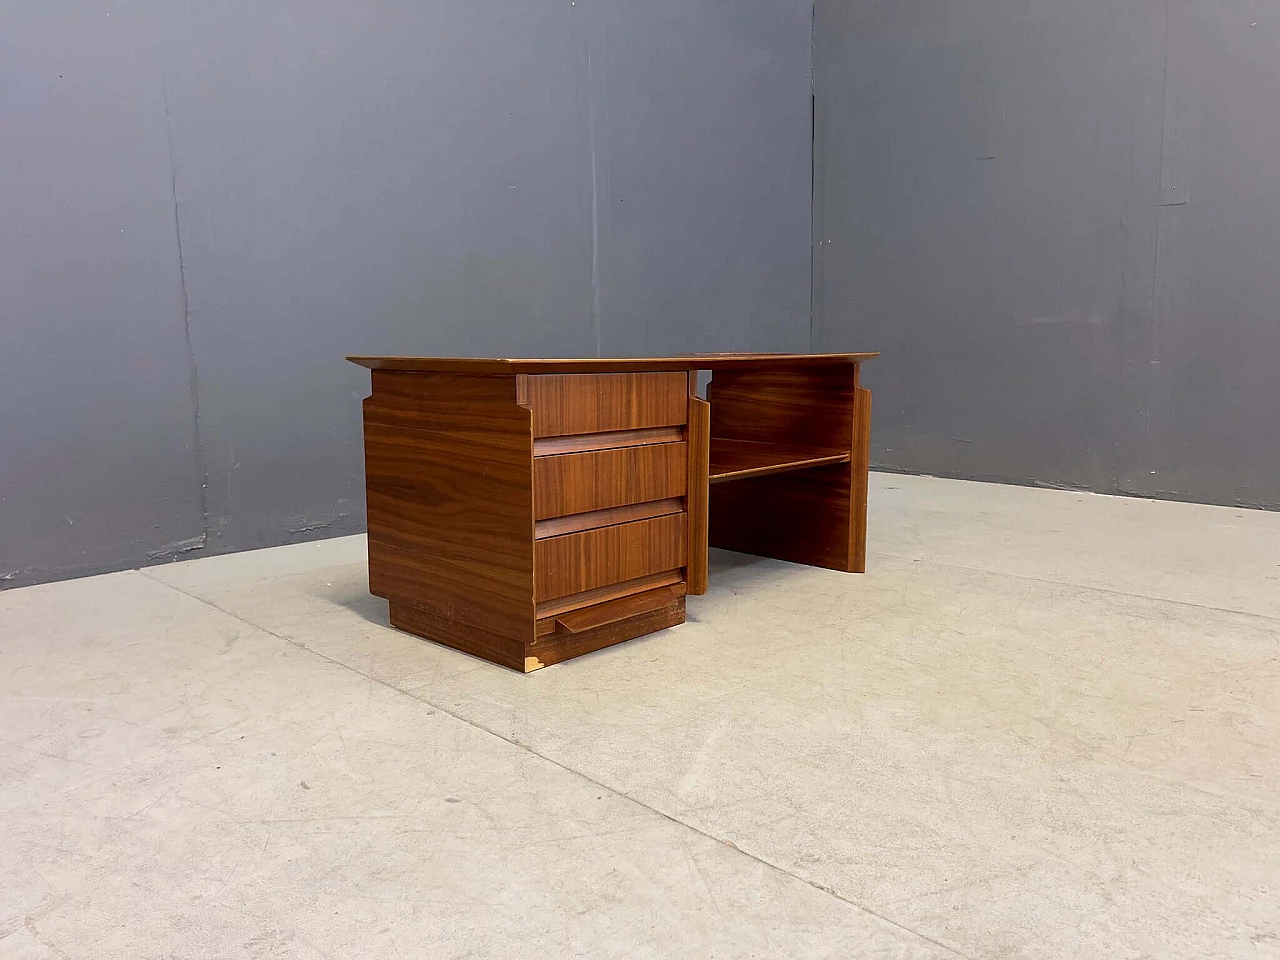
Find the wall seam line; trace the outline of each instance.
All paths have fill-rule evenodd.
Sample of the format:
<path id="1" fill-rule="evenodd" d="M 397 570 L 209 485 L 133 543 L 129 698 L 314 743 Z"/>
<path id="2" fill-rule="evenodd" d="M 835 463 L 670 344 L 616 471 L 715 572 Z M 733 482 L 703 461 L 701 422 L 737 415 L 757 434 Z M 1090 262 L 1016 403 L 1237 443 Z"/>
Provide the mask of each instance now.
<path id="1" fill-rule="evenodd" d="M 810 194 L 809 198 L 810 214 L 810 272 L 809 295 L 809 352 L 816 352 L 816 326 L 818 267 L 820 248 L 817 231 L 818 223 L 816 185 L 817 169 L 816 87 L 817 0 L 813 0 L 810 6 L 810 64 L 809 75 L 810 97 Z"/>
<path id="2" fill-rule="evenodd" d="M 175 242 L 178 263 L 180 298 L 183 322 L 184 343 L 189 369 L 189 387 L 192 409 L 192 447 L 200 483 L 198 497 L 201 519 L 198 550 L 207 547 L 210 521 L 208 501 L 209 470 L 202 434 L 198 370 L 191 328 L 191 315 L 181 234 L 169 97 L 166 83 L 162 88 L 167 149 L 173 210 Z"/>

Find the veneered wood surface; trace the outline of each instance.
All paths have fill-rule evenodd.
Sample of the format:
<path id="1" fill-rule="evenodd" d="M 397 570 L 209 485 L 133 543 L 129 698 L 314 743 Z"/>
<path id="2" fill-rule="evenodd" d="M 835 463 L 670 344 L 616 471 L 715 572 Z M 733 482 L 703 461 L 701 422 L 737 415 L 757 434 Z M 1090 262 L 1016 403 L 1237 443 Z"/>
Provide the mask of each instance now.
<path id="1" fill-rule="evenodd" d="M 389 620 L 393 627 L 421 637 L 517 670 L 524 671 L 527 643 L 486 631 L 469 624 L 445 618 L 408 604 L 392 601 L 389 605 Z"/>
<path id="2" fill-rule="evenodd" d="M 688 556 L 686 575 L 689 594 L 704 595 L 708 587 L 708 522 L 709 500 L 708 482 L 710 437 L 710 408 L 706 401 L 692 395 L 694 375 L 690 374 L 690 391 L 688 422 L 688 490 L 686 499 L 688 518 Z"/>
<path id="3" fill-rule="evenodd" d="M 367 368 L 486 375 L 674 370 L 723 370 L 786 366 L 836 366 L 853 364 L 879 355 L 872 353 L 814 354 L 720 353 L 660 358 L 577 358 L 559 359 L 349 356 L 347 360 Z"/>
<path id="4" fill-rule="evenodd" d="M 711 434 L 713 438 L 728 438 L 795 446 L 810 446 L 844 451 L 850 448 L 852 433 L 852 410 L 858 373 L 855 366 L 825 368 L 769 368 L 753 370 L 717 372 L 708 386 L 708 399 L 711 404 Z"/>
<path id="5" fill-rule="evenodd" d="M 687 525 L 684 515 L 670 515 L 540 540 L 534 544 L 535 564 L 535 596 L 539 602 L 578 593 L 598 587 L 685 566 Z"/>
<path id="6" fill-rule="evenodd" d="M 715 547 L 850 572 L 850 489 L 848 464 L 844 464 L 739 480 L 713 485 L 710 489 L 709 543 Z"/>
<path id="7" fill-rule="evenodd" d="M 684 496 L 687 485 L 687 443 L 678 442 L 645 446 L 629 447 L 537 458 L 534 462 L 534 515 L 537 520 L 598 510 L 610 507 Z"/>
<path id="8" fill-rule="evenodd" d="M 834 463 L 848 462 L 851 458 L 848 451 L 819 448 L 809 448 L 716 437 L 710 443 L 709 482 L 713 484 L 727 480 L 766 475 Z"/>
<path id="9" fill-rule="evenodd" d="M 687 373 L 677 372 L 551 374 L 528 377 L 528 404 L 534 412 L 534 437 L 543 437 L 660 427 L 684 424 L 687 415 L 686 404 Z"/>
<path id="10" fill-rule="evenodd" d="M 529 410 L 516 404 L 514 379 L 378 371 L 373 373 L 373 393 L 364 403 L 370 589 L 374 594 L 517 641 L 533 638 L 533 575 L 532 441 Z"/>
<path id="11" fill-rule="evenodd" d="M 535 540 L 621 523 L 678 513 L 684 510 L 684 497 L 666 499 L 626 505 L 589 512 L 549 518 L 537 522 L 535 528 Z"/>

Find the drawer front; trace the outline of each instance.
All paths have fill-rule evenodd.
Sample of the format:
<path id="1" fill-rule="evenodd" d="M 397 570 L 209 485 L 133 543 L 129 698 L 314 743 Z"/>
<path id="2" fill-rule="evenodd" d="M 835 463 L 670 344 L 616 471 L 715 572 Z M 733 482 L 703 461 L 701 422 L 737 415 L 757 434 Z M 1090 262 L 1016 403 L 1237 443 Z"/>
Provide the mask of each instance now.
<path id="1" fill-rule="evenodd" d="M 533 485 L 535 519 L 543 519 L 684 496 L 687 490 L 687 443 L 679 442 L 535 458 Z"/>
<path id="2" fill-rule="evenodd" d="M 535 599 L 540 602 L 683 567 L 686 562 L 687 518 L 682 513 L 610 526 L 536 541 L 534 545 Z"/>
<path id="3" fill-rule="evenodd" d="M 680 425 L 687 422 L 688 396 L 688 373 L 678 372 L 531 375 L 527 377 L 527 401 L 533 412 L 534 438 Z"/>
<path id="4" fill-rule="evenodd" d="M 639 592 L 564 612 L 556 616 L 538 620 L 536 634 L 538 638 L 554 634 L 565 635 L 579 635 L 586 634 L 652 614 L 657 611 L 672 609 L 686 594 L 685 583 L 677 583 Z"/>

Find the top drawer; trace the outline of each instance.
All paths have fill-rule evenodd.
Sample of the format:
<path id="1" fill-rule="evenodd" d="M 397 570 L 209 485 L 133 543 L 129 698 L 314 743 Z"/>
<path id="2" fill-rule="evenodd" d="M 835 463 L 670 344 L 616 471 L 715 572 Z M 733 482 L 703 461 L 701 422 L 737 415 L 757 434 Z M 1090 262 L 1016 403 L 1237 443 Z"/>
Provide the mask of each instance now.
<path id="1" fill-rule="evenodd" d="M 684 371 L 669 372 L 528 375 L 528 405 L 533 409 L 533 434 L 536 438 L 679 425 L 687 422 L 688 400 L 688 373 Z"/>

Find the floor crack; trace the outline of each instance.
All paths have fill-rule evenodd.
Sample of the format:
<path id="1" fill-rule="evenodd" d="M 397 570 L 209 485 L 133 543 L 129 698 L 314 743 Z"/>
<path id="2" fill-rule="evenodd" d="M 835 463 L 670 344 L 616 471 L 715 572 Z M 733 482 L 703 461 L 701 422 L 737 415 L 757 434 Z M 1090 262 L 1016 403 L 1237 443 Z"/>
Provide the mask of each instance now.
<path id="1" fill-rule="evenodd" d="M 1128 597 L 1172 604 L 1217 612 L 1256 618 L 1269 621 L 1280 620 L 1280 616 L 1206 604 L 1160 596 L 1099 587 L 1072 581 L 977 567 L 946 561 L 928 559 L 878 551 L 879 556 L 910 563 L 924 563 L 974 572 L 996 577 L 1005 577 L 1061 586 L 1114 596 Z"/>

